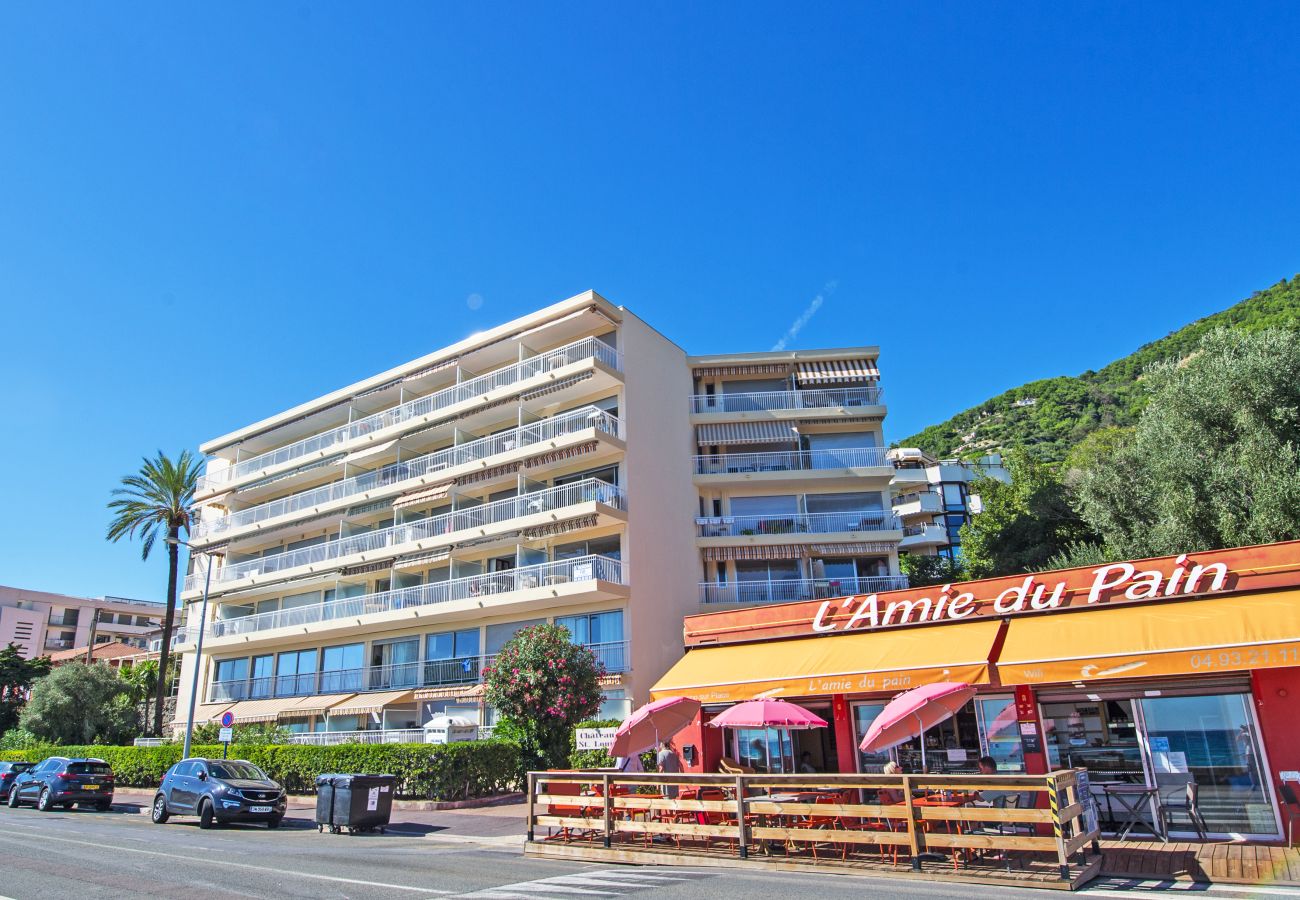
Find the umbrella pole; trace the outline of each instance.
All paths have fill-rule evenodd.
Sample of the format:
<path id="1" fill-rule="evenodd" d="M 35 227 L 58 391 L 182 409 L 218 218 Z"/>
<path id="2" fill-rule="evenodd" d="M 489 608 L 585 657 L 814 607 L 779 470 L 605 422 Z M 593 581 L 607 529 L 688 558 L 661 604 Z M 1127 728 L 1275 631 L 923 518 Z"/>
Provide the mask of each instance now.
<path id="1" fill-rule="evenodd" d="M 920 726 L 920 731 L 919 735 L 921 752 L 922 774 L 926 774 L 927 768 L 926 758 L 925 731 L 923 721 L 918 713 L 916 717 Z"/>

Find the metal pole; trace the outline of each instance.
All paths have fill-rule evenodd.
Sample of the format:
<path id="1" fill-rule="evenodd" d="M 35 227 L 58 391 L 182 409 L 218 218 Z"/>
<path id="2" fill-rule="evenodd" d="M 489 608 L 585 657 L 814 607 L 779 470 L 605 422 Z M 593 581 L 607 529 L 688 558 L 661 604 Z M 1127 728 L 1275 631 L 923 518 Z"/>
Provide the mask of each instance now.
<path id="1" fill-rule="evenodd" d="M 194 665 L 185 735 L 183 745 L 182 760 L 190 757 L 195 709 L 202 659 L 203 640 L 206 622 L 206 613 L 209 594 L 212 559 L 211 554 L 204 554 L 206 561 L 205 585 L 202 598 Z M 166 674 L 160 671 L 159 677 L 164 678 Z"/>

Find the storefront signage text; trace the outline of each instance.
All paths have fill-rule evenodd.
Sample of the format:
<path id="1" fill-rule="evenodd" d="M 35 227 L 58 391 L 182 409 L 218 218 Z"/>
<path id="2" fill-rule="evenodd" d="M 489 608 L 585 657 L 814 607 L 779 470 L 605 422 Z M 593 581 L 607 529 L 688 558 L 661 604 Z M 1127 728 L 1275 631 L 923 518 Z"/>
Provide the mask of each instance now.
<path id="1" fill-rule="evenodd" d="M 1174 558 L 1172 568 L 1139 569 L 1127 561 L 1094 568 L 1090 582 L 1072 585 L 1068 579 L 1043 583 L 1031 575 L 990 598 L 978 598 L 974 593 L 943 584 L 936 595 L 881 599 L 877 594 L 857 595 L 822 602 L 810 624 L 814 633 L 857 630 L 964 620 L 972 617 L 1003 616 L 1052 610 L 1074 605 L 1094 605 L 1121 599 L 1128 601 L 1146 601 L 1227 590 L 1229 570 L 1224 562 L 1197 564 L 1185 554 Z"/>

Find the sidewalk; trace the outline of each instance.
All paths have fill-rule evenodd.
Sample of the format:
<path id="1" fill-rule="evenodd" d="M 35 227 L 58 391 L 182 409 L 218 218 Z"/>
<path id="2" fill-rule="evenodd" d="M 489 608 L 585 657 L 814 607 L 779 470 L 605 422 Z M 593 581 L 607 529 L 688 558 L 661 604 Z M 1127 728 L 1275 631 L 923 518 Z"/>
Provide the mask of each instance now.
<path id="1" fill-rule="evenodd" d="M 506 846 L 522 846 L 526 832 L 525 805 L 521 796 L 506 802 L 496 802 L 492 805 L 477 807 L 445 809 L 405 808 L 430 805 L 420 801 L 395 801 L 388 831 L 391 834 L 418 835 L 428 840 L 455 843 L 484 843 Z M 113 795 L 115 805 L 139 807 L 139 814 L 148 815 L 155 791 L 134 788 L 118 788 Z M 315 796 L 290 796 L 287 801 L 286 822 L 293 820 L 315 822 Z"/>

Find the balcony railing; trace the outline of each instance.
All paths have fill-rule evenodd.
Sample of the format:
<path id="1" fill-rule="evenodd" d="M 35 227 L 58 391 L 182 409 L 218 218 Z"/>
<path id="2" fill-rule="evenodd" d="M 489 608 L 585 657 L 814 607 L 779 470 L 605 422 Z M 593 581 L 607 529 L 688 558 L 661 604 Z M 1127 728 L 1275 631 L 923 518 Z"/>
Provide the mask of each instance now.
<path id="1" fill-rule="evenodd" d="M 704 475 L 878 467 L 887 467 L 891 465 L 887 457 L 887 449 L 882 447 L 856 448 L 701 455 L 694 456 L 695 473 Z"/>
<path id="2" fill-rule="evenodd" d="M 220 584 L 248 577 L 290 570 L 301 566 L 318 564 L 360 553 L 372 553 L 414 542 L 432 540 L 467 529 L 488 527 L 518 518 L 557 510 L 587 502 L 597 502 L 620 509 L 626 509 L 625 494 L 621 488 L 596 478 L 591 478 L 569 484 L 528 493 L 511 498 L 473 506 L 409 523 L 371 531 L 295 550 L 225 565 L 213 572 L 213 584 Z M 185 577 L 185 591 L 198 589 L 202 577 L 196 573 Z"/>
<path id="3" fill-rule="evenodd" d="M 701 394 L 691 396 L 691 410 L 695 413 L 767 411 L 778 410 L 818 410 L 832 408 L 877 405 L 882 402 L 883 391 L 877 387 L 795 390 L 744 393 Z"/>
<path id="4" fill-rule="evenodd" d="M 916 491 L 897 495 L 892 498 L 892 506 L 896 508 L 902 506 L 912 503 L 923 503 L 921 504 L 933 503 L 938 504 L 941 499 L 939 492 L 935 491 Z"/>
<path id="5" fill-rule="evenodd" d="M 905 575 L 884 576 L 750 581 L 740 581 L 723 584 L 704 582 L 699 585 L 701 603 L 758 604 L 792 602 L 905 589 L 909 586 Z"/>
<path id="6" fill-rule="evenodd" d="M 199 490 L 213 489 L 269 468 L 327 450 L 338 451 L 349 442 L 397 424 L 421 418 L 487 394 L 497 389 L 521 382 L 539 374 L 592 357 L 615 370 L 621 368 L 620 356 L 614 348 L 600 339 L 592 337 L 583 339 L 512 365 L 460 383 L 346 424 L 206 474 L 199 482 Z"/>
<path id="7" fill-rule="evenodd" d="M 61 638 L 59 639 L 47 638 L 45 642 L 45 649 L 50 650 L 56 650 L 71 649 L 74 644 L 73 639 L 67 639 Z"/>
<path id="8" fill-rule="evenodd" d="M 875 510 L 845 512 L 715 517 L 697 519 L 697 535 L 703 537 L 721 537 L 862 531 L 894 530 L 900 527 L 898 520 L 893 514 Z"/>
<path id="9" fill-rule="evenodd" d="M 278 628 L 304 626 L 327 621 L 477 598 L 536 587 L 597 580 L 625 584 L 626 571 L 620 560 L 598 555 L 587 555 L 558 561 L 347 598 L 270 612 L 209 622 L 207 634 L 214 638 L 237 636 Z"/>
<path id="10" fill-rule="evenodd" d="M 320 746 L 332 746 L 346 744 L 424 743 L 426 739 L 425 730 L 418 729 L 390 729 L 363 731 L 298 732 L 289 735 L 288 742 L 294 744 Z"/>
<path id="11" fill-rule="evenodd" d="M 214 681 L 209 689 L 209 702 L 232 702 L 244 700 L 408 689 L 477 682 L 495 657 L 484 656 L 464 658 L 460 660 L 429 660 L 308 673 Z M 626 640 L 587 645 L 610 673 L 627 671 L 628 652 Z M 471 666 L 455 671 L 456 663 L 472 662 Z"/>
<path id="12" fill-rule="evenodd" d="M 523 447 L 558 438 L 570 433 L 590 428 L 615 436 L 621 432 L 618 418 L 594 406 L 584 408 L 405 461 L 398 462 L 367 473 L 225 515 L 221 518 L 198 523 L 193 532 L 193 539 L 218 538 L 227 531 L 317 507 L 511 451 Z"/>

